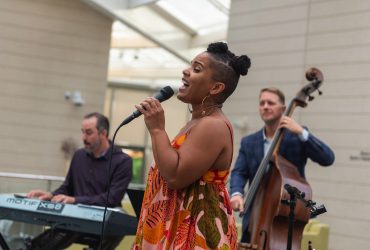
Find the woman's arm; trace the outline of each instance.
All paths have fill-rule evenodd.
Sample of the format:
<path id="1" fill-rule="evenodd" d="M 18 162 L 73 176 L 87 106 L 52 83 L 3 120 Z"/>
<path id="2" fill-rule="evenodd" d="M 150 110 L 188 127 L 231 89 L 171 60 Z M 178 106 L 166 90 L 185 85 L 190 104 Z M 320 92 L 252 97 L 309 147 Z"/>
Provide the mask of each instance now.
<path id="1" fill-rule="evenodd" d="M 156 164 L 161 174 L 168 184 L 170 188 L 178 189 L 186 187 L 198 179 L 209 169 L 213 167 L 225 149 L 226 145 L 231 145 L 230 140 L 230 132 L 224 120 L 212 116 L 200 118 L 192 128 L 186 139 L 179 149 L 174 149 L 171 145 L 169 138 L 164 128 L 164 113 L 160 103 L 156 100 L 147 100 L 152 98 L 147 98 L 141 104 L 145 109 L 140 106 L 136 106 L 144 115 L 146 124 L 151 136 L 153 153 Z"/>

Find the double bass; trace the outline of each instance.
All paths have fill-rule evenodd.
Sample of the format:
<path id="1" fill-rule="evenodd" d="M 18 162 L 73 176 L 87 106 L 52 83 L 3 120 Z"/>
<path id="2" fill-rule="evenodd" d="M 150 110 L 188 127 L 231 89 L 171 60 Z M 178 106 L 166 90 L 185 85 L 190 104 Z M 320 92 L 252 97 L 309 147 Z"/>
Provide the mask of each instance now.
<path id="1" fill-rule="evenodd" d="M 238 245 L 240 250 L 279 250 L 288 249 L 299 250 L 301 242 L 303 230 L 310 217 L 310 211 L 303 202 L 297 202 L 293 210 L 283 202 L 288 201 L 290 197 L 284 186 L 287 184 L 296 188 L 305 194 L 305 198 L 311 199 L 312 195 L 312 191 L 308 182 L 299 173 L 297 167 L 278 154 L 280 143 L 284 134 L 284 128 L 278 128 L 272 139 L 270 147 L 259 166 L 256 174 L 250 186 L 244 201 L 244 211 L 239 216 L 243 216 L 248 210 L 252 206 L 248 230 L 249 242 L 242 242 Z M 286 116 L 291 116 L 296 107 L 306 107 L 309 101 L 315 99 L 311 94 L 316 91 L 321 95 L 319 88 L 322 84 L 323 80 L 323 75 L 321 71 L 316 68 L 311 68 L 306 73 L 306 78 L 309 82 L 300 90 L 289 104 L 284 114 Z M 289 222 L 289 216 L 291 216 L 294 211 L 294 227 L 290 227 Z"/>

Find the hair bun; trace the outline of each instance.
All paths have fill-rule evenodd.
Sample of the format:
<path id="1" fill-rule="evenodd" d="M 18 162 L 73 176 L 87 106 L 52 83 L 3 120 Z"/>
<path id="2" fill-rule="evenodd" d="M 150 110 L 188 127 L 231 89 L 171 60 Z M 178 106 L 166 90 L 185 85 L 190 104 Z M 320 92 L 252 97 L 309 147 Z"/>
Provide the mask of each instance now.
<path id="1" fill-rule="evenodd" d="M 235 72 L 241 75 L 247 75 L 249 69 L 251 65 L 251 61 L 249 57 L 245 55 L 241 55 L 243 56 L 236 56 L 235 59 L 230 62 L 231 67 L 235 70 Z"/>
<path id="2" fill-rule="evenodd" d="M 217 43 L 212 43 L 208 45 L 207 52 L 216 53 L 227 53 L 228 51 L 228 47 L 227 43 L 221 42 L 215 42 Z"/>

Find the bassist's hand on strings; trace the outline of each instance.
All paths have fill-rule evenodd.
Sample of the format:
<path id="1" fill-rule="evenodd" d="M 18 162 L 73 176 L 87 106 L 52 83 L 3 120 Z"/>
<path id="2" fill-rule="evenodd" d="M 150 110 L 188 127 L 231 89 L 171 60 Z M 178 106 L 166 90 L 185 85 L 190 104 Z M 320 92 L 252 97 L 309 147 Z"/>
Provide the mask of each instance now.
<path id="1" fill-rule="evenodd" d="M 281 119 L 279 126 L 281 128 L 285 128 L 292 132 L 293 133 L 298 135 L 303 133 L 304 128 L 300 125 L 292 118 L 287 116 L 283 116 Z"/>

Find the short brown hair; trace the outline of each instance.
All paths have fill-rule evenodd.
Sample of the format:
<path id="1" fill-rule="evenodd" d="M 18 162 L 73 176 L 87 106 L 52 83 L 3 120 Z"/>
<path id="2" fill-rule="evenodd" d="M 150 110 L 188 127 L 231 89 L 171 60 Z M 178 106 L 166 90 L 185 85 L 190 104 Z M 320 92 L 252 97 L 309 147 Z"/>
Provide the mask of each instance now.
<path id="1" fill-rule="evenodd" d="M 285 105 L 285 97 L 282 91 L 277 88 L 273 87 L 267 87 L 262 89 L 261 89 L 260 93 L 260 97 L 263 92 L 268 92 L 276 94 L 279 98 L 280 102 L 284 105 Z"/>

